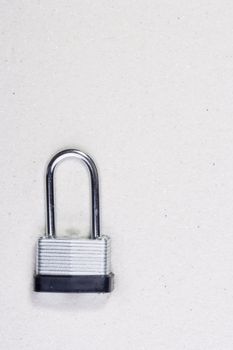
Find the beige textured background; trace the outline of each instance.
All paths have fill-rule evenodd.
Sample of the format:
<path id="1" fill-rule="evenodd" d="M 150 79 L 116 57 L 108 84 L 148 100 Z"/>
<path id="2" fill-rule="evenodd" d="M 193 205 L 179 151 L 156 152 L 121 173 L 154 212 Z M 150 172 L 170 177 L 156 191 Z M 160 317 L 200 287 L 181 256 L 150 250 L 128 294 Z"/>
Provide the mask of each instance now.
<path id="1" fill-rule="evenodd" d="M 0 189 L 1 207 L 0 214 L 1 232 L 0 255 L 0 346 L 2 350 L 74 350 L 121 350 L 232 350 L 233 296 L 233 163 L 232 154 L 233 132 L 233 44 L 233 5 L 231 1 L 152 1 L 147 0 L 91 1 L 2 1 L 0 3 L 0 53 L 0 110 L 1 114 L 0 135 Z M 36 294 L 31 291 L 36 239 L 44 233 L 44 169 L 49 158 L 57 151 L 67 147 L 77 147 L 91 154 L 97 163 L 101 181 L 102 233 L 111 234 L 113 271 L 116 275 L 116 288 L 112 295 L 70 295 Z M 61 165 L 57 179 L 58 219 L 59 233 L 79 231 L 88 234 L 89 228 L 88 182 L 85 171 L 77 162 L 69 161 Z"/>

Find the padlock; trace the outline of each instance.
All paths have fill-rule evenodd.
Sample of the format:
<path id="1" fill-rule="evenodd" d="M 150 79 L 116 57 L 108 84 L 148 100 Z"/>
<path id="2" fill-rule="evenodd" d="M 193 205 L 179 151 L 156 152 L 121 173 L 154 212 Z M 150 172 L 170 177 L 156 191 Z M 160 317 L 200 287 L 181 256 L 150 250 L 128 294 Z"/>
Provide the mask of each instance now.
<path id="1" fill-rule="evenodd" d="M 113 281 L 114 275 L 111 271 L 110 264 L 110 237 L 100 234 L 99 185 L 98 174 L 94 161 L 87 154 L 75 149 L 68 149 L 60 152 L 54 156 L 48 164 L 46 178 L 46 200 L 47 222 L 47 231 L 44 237 L 39 238 L 37 246 L 36 271 L 34 278 L 34 290 L 38 292 L 53 292 L 88 293 L 104 293 L 113 291 Z M 89 170 L 91 183 L 92 227 L 90 238 L 81 239 L 70 237 L 56 237 L 55 220 L 55 214 L 54 210 L 55 206 L 54 189 L 54 172 L 57 164 L 68 157 L 75 157 L 82 160 Z"/>

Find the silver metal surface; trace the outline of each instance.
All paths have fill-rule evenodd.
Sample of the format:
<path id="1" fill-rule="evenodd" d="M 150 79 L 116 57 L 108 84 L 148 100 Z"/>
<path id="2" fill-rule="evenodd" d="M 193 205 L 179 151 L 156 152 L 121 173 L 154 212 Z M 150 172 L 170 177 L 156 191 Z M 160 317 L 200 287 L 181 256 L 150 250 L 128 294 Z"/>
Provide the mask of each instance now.
<path id="1" fill-rule="evenodd" d="M 84 153 L 75 149 L 69 149 L 60 152 L 54 156 L 48 164 L 46 178 L 46 193 L 47 225 L 47 231 L 44 237 L 40 238 L 37 245 L 36 274 L 41 275 L 106 275 L 111 272 L 110 265 L 110 237 L 100 235 L 99 193 L 99 185 L 97 169 L 92 159 Z M 90 174 L 91 184 L 92 210 L 92 230 L 90 239 L 59 238 L 56 237 L 55 218 L 54 205 L 55 207 L 54 188 L 54 174 L 57 164 L 68 157 L 75 157 L 82 160 L 88 168 Z"/>
<path id="2" fill-rule="evenodd" d="M 104 275 L 110 273 L 110 238 L 106 236 L 102 236 L 101 238 L 93 240 L 94 239 L 64 239 L 60 238 L 56 239 L 41 238 L 38 242 L 37 250 L 36 273 L 43 275 Z"/>
<path id="3" fill-rule="evenodd" d="M 67 158 L 71 157 L 75 157 L 82 160 L 86 165 L 90 173 L 91 185 L 92 209 L 92 230 L 91 234 L 93 239 L 100 237 L 100 225 L 99 202 L 99 185 L 98 174 L 97 169 L 94 162 L 91 157 L 84 153 L 78 150 L 74 149 L 67 149 L 69 150 L 64 150 L 55 155 L 48 164 L 46 178 L 46 194 L 47 228 L 47 237 L 52 238 L 56 237 L 55 217 L 54 206 L 55 208 L 54 189 L 54 172 L 58 163 Z"/>

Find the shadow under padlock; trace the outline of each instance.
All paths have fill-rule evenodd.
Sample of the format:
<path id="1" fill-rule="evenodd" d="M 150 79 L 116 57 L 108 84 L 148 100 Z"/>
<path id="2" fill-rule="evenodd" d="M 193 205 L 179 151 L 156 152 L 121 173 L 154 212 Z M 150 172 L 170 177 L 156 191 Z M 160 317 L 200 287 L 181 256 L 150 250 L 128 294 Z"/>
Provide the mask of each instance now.
<path id="1" fill-rule="evenodd" d="M 94 162 L 87 154 L 75 149 L 69 149 L 60 152 L 53 157 L 47 166 L 46 185 L 47 233 L 39 239 L 37 245 L 36 272 L 34 278 L 34 290 L 38 292 L 53 292 L 76 293 L 107 293 L 113 291 L 113 280 L 114 276 L 111 272 L 110 262 L 110 237 L 101 234 L 100 229 L 99 196 L 99 186 L 98 173 Z M 86 165 L 89 171 L 91 180 L 92 222 L 92 228 L 91 237 L 87 239 L 85 238 L 80 239 L 72 235 L 71 237 L 56 237 L 55 219 L 54 206 L 55 208 L 54 189 L 54 174 L 57 164 L 69 157 L 74 157 L 82 160 Z"/>

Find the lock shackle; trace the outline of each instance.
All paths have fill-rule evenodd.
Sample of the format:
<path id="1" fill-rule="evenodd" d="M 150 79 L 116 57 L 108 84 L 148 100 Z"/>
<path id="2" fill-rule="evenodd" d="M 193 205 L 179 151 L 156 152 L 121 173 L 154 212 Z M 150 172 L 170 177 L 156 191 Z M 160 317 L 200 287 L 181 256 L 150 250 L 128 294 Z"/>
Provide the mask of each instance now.
<path id="1" fill-rule="evenodd" d="M 54 172 L 58 163 L 62 161 L 67 158 L 74 157 L 80 159 L 84 162 L 88 169 L 90 174 L 91 184 L 91 202 L 92 210 L 91 208 L 92 218 L 92 227 L 91 238 L 94 239 L 100 237 L 100 221 L 99 198 L 99 185 L 98 174 L 96 166 L 94 162 L 91 157 L 77 149 L 68 149 L 60 152 L 53 156 L 49 163 L 47 167 L 46 180 L 46 200 L 47 222 L 47 231 L 46 236 L 49 238 L 56 238 L 55 214 L 54 209 L 55 205 L 54 194 Z"/>

